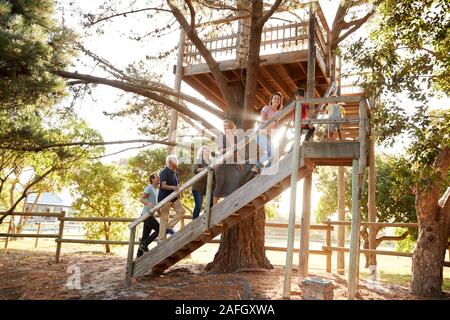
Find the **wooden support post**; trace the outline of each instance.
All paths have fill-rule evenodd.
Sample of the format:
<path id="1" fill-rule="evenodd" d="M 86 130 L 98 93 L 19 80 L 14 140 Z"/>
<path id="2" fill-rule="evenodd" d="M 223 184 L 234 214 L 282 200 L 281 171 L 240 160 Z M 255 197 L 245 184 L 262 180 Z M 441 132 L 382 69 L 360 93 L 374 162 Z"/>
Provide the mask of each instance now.
<path id="1" fill-rule="evenodd" d="M 206 194 L 205 205 L 204 230 L 208 230 L 210 228 L 211 214 L 211 199 L 212 191 L 213 175 L 213 171 L 209 169 L 207 176 Z"/>
<path id="2" fill-rule="evenodd" d="M 296 201 L 297 197 L 298 169 L 300 159 L 301 127 L 301 103 L 297 100 L 295 107 L 295 116 L 294 125 L 295 131 L 292 161 L 291 167 L 290 194 L 290 205 L 288 223 L 288 236 L 286 260 L 283 294 L 283 298 L 288 299 L 290 295 L 292 273 L 293 253 L 295 234 Z"/>
<path id="3" fill-rule="evenodd" d="M 375 194 L 376 196 L 376 179 L 375 156 L 375 148 L 373 139 L 373 135 L 370 140 L 369 147 L 369 165 L 368 198 L 368 218 L 369 222 L 376 222 L 377 218 L 376 203 Z M 369 269 L 372 280 L 377 280 L 377 265 L 376 254 L 369 254 Z M 369 249 L 374 250 L 376 249 L 377 227 L 375 226 L 369 226 Z"/>
<path id="4" fill-rule="evenodd" d="M 332 78 L 332 72 L 331 68 L 333 67 L 331 49 L 331 42 L 332 36 L 331 31 L 327 31 L 326 36 L 327 34 L 327 42 L 326 47 L 327 51 L 326 56 L 326 76 Z M 334 78 L 330 80 L 333 82 L 334 80 Z"/>
<path id="5" fill-rule="evenodd" d="M 343 166 L 339 166 L 338 169 L 338 221 L 345 221 L 345 170 Z M 338 274 L 343 275 L 345 274 L 345 253 L 341 251 L 338 251 L 337 256 L 337 270 Z M 345 247 L 345 225 L 338 225 L 338 240 L 337 238 L 338 247 Z"/>
<path id="6" fill-rule="evenodd" d="M 12 232 L 12 230 L 13 216 L 10 216 L 10 218 L 8 228 L 8 234 Z M 7 235 L 4 248 L 6 250 L 8 246 L 9 239 L 9 235 L 8 237 Z"/>
<path id="7" fill-rule="evenodd" d="M 303 204 L 301 224 L 300 233 L 300 242 L 299 261 L 298 280 L 300 286 L 304 279 L 308 276 L 309 252 L 310 221 L 311 211 L 311 199 L 312 177 L 312 173 L 304 178 L 303 191 Z"/>
<path id="8" fill-rule="evenodd" d="M 130 233 L 129 238 L 127 260 L 126 269 L 125 284 L 128 285 L 131 283 L 131 280 L 133 272 L 133 263 L 134 249 L 136 233 L 136 228 L 135 226 L 130 228 Z"/>
<path id="9" fill-rule="evenodd" d="M 327 251 L 326 260 L 326 272 L 331 273 L 332 265 L 332 251 L 330 250 Z M 326 245 L 327 247 L 331 247 L 331 228 L 332 228 L 330 224 L 326 225 L 329 227 L 326 231 Z"/>
<path id="10" fill-rule="evenodd" d="M 181 87 L 183 68 L 183 63 L 185 43 L 185 34 L 184 30 L 180 27 L 180 32 L 179 45 L 177 59 L 174 88 L 174 92 L 179 93 L 181 92 Z M 172 110 L 170 116 L 169 138 L 169 142 L 176 142 L 176 135 L 178 119 L 178 113 L 176 110 Z M 174 146 L 168 146 L 168 154 L 172 154 L 174 150 Z M 175 102 L 179 103 L 179 98 L 175 98 Z"/>
<path id="11" fill-rule="evenodd" d="M 39 237 L 41 226 L 41 221 L 38 222 L 37 235 L 35 241 L 34 249 L 35 248 L 37 248 L 38 244 Z"/>
<path id="12" fill-rule="evenodd" d="M 338 61 L 338 86 L 337 95 L 340 96 L 341 96 L 342 78 L 342 59 L 340 55 L 339 54 Z"/>
<path id="13" fill-rule="evenodd" d="M 64 225 L 64 223 L 65 211 L 62 211 L 58 219 L 60 220 L 59 227 L 58 238 L 55 240 L 57 243 L 56 251 L 55 256 L 55 261 L 58 263 L 60 259 L 60 256 L 62 243 L 61 241 L 63 237 Z"/>
<path id="14" fill-rule="evenodd" d="M 310 7 L 309 18 L 308 42 L 308 62 L 307 69 L 307 85 L 306 98 L 314 98 L 315 80 L 315 62 L 316 46 L 315 27 L 316 23 L 315 18 L 312 7 Z M 311 119 L 313 114 L 314 108 L 313 106 L 309 106 L 309 118 Z"/>
<path id="15" fill-rule="evenodd" d="M 353 159 L 352 182 L 352 210 L 351 233 L 350 253 L 349 260 L 348 288 L 348 299 L 350 300 L 354 299 L 357 291 L 358 283 L 359 264 L 360 244 L 360 203 L 358 199 L 358 177 L 359 163 L 358 159 Z"/>

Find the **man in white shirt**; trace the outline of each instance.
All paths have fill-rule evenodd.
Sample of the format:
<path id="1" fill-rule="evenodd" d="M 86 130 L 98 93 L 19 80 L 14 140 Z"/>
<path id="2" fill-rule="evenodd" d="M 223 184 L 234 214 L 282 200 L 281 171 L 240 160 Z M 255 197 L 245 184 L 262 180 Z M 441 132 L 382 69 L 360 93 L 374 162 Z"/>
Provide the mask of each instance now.
<path id="1" fill-rule="evenodd" d="M 148 251 L 148 245 L 152 242 L 158 237 L 159 231 L 159 224 L 155 217 L 154 211 L 144 222 L 143 233 L 137 254 L 137 258 L 143 255 L 143 253 Z M 150 184 L 145 189 L 139 201 L 144 204 L 141 214 L 141 216 L 145 214 L 151 210 L 157 203 L 158 195 L 158 191 L 157 187 L 159 183 L 159 176 L 153 173 L 150 177 Z"/>

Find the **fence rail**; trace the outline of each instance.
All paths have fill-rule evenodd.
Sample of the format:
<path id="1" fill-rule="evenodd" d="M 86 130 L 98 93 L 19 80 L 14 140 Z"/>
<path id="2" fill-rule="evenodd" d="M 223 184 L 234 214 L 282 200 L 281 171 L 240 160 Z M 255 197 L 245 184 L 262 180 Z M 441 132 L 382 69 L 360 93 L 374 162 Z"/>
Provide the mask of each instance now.
<path id="1" fill-rule="evenodd" d="M 127 223 L 134 221 L 136 219 L 130 218 L 102 217 L 66 217 L 64 211 L 60 213 L 22 212 L 14 212 L 9 215 L 14 216 L 57 217 L 60 222 L 58 230 L 58 234 L 40 234 L 40 221 L 39 224 L 38 233 L 34 234 L 6 232 L 8 233 L 0 233 L 0 237 L 6 237 L 5 250 L 8 244 L 8 238 L 36 238 L 35 248 L 37 245 L 37 239 L 42 238 L 54 239 L 57 244 L 55 259 L 58 263 L 60 255 L 62 243 L 83 244 L 112 245 L 128 245 L 130 241 L 112 240 L 67 239 L 63 238 L 64 230 L 64 222 L 104 222 Z M 349 252 L 349 248 L 336 246 L 332 246 L 332 233 L 334 230 L 334 226 L 346 226 L 351 225 L 351 221 L 335 221 L 327 220 L 320 224 L 311 224 L 310 230 L 322 231 L 326 232 L 325 243 L 322 247 L 322 250 L 309 250 L 310 254 L 326 256 L 326 271 L 331 273 L 331 261 L 333 252 Z M 418 228 L 418 223 L 396 223 L 374 222 L 362 222 L 361 226 L 376 226 L 381 227 Z M 412 253 L 406 252 L 398 252 L 382 250 L 360 249 L 360 253 L 403 257 L 412 257 Z M 265 225 L 266 228 L 277 228 L 284 229 L 288 228 L 288 224 L 268 222 Z M 265 250 L 280 252 L 285 252 L 288 250 L 284 247 L 272 246 L 265 246 Z M 220 240 L 213 239 L 207 243 L 216 244 L 220 243 Z M 184 215 L 182 220 L 187 219 L 192 219 L 192 215 Z M 295 229 L 301 229 L 301 224 L 295 224 Z M 444 262 L 444 267 L 450 267 L 450 262 Z M 134 241 L 134 245 L 139 245 L 139 241 Z M 294 252 L 299 252 L 299 249 L 294 249 Z"/>

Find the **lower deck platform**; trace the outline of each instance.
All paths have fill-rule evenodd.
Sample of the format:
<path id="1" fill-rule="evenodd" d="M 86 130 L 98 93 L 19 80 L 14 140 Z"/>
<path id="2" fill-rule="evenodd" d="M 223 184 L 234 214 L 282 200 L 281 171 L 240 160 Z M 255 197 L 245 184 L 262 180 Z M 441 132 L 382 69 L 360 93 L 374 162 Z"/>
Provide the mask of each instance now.
<path id="1" fill-rule="evenodd" d="M 334 142 L 303 142 L 303 146 L 302 150 L 304 159 L 309 160 L 317 166 L 352 166 L 353 159 L 359 159 L 360 155 L 360 141 L 336 141 Z"/>

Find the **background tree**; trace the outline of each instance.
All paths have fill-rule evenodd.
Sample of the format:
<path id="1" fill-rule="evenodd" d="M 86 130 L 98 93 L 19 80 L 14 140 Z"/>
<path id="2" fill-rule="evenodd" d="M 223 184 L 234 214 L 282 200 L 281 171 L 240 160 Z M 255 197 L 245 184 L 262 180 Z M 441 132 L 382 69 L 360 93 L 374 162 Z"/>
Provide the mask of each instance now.
<path id="1" fill-rule="evenodd" d="M 127 218 L 136 216 L 136 207 L 132 207 L 133 200 L 127 192 L 127 188 L 124 178 L 123 180 L 124 172 L 123 168 L 113 165 L 105 165 L 100 162 L 96 162 L 74 171 L 72 178 L 74 184 L 71 192 L 74 197 L 74 201 L 72 205 L 78 212 L 76 215 L 80 217 L 116 217 Z M 101 222 L 89 222 L 84 225 L 87 239 L 123 240 L 125 237 L 126 224 L 121 223 Z M 105 244 L 105 252 L 110 254 L 111 250 L 109 244 Z"/>
<path id="2" fill-rule="evenodd" d="M 443 0 L 413 1 L 406 0 L 402 1 L 385 0 L 381 3 L 377 17 L 371 31 L 369 41 L 361 39 L 348 48 L 347 55 L 354 63 L 358 71 L 366 72 L 360 83 L 369 91 L 382 97 L 384 103 L 378 105 L 374 116 L 378 137 L 384 142 L 392 142 L 399 134 L 407 133 L 412 142 L 408 152 L 409 156 L 408 161 L 413 171 L 416 190 L 415 204 L 419 227 L 419 235 L 413 257 L 411 291 L 415 294 L 429 296 L 442 295 L 442 271 L 448 232 L 446 216 L 440 212 L 437 202 L 445 186 L 450 158 L 448 134 L 448 109 L 437 114 L 430 113 L 428 100 L 429 96 L 438 96 L 449 95 L 450 53 L 450 2 Z M 410 110 L 399 104 L 396 98 L 400 94 L 405 94 L 413 101 L 409 103 Z"/>
<path id="3" fill-rule="evenodd" d="M 400 222 L 404 223 L 417 222 L 415 207 L 415 197 L 413 187 L 413 174 L 408 162 L 404 157 L 399 156 L 377 155 L 376 158 L 377 176 L 376 185 L 377 221 L 382 222 Z M 337 212 L 337 169 L 330 167 L 319 167 L 318 174 L 317 188 L 322 194 L 315 212 L 316 222 L 321 223 L 333 214 Z M 395 236 L 390 236 L 382 235 L 377 238 L 376 243 L 376 248 L 384 241 L 401 240 L 405 239 L 408 235 L 412 235 L 413 239 L 417 239 L 417 230 L 411 229 Z M 352 202 L 351 195 L 352 194 L 351 187 L 352 183 L 350 170 L 347 170 L 345 177 L 345 199 L 346 213 L 350 214 Z M 369 248 L 369 240 L 367 227 L 362 227 L 360 234 L 364 241 L 363 248 Z M 368 221 L 368 209 L 365 205 L 361 211 L 362 221 Z M 367 203 L 368 195 L 368 187 L 366 182 L 363 195 L 363 203 Z M 369 258 L 366 254 L 366 268 L 369 267 Z M 376 233 L 378 234 L 383 228 L 377 228 Z"/>

